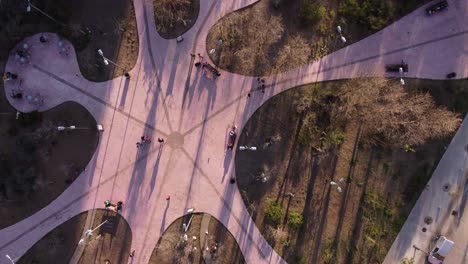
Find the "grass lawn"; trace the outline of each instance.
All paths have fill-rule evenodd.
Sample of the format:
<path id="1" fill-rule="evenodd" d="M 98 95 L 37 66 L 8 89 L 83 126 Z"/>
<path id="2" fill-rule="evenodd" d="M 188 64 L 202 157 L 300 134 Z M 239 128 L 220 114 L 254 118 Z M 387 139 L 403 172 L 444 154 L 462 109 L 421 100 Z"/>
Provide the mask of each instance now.
<path id="1" fill-rule="evenodd" d="M 41 32 L 52 32 L 57 33 L 70 41 L 77 52 L 77 57 L 81 72 L 87 79 L 94 81 L 104 81 L 123 74 L 123 70 L 110 65 L 106 67 L 97 53 L 97 49 L 102 49 L 107 57 L 125 69 L 130 69 L 135 65 L 138 55 L 138 37 L 133 2 L 129 0 L 103 0 L 99 1 L 85 0 L 38 0 L 30 2 L 35 6 L 44 11 L 60 23 L 53 21 L 35 9 L 27 14 L 26 9 L 27 1 L 3 0 L 0 4 L 0 48 L 0 70 L 3 72 L 10 51 L 16 44 L 26 37 Z"/>
<path id="2" fill-rule="evenodd" d="M 107 210 L 99 209 L 82 213 L 70 219 L 47 234 L 25 253 L 16 263 L 23 264 L 69 263 L 74 255 L 78 263 L 124 263 L 129 257 L 131 249 L 132 235 L 130 227 L 123 217 L 113 211 Z M 106 220 L 109 221 L 93 232 L 91 239 L 87 239 L 85 244 L 79 246 L 79 242 L 83 237 L 85 231 L 89 229 L 93 229 Z M 80 252 L 82 246 L 84 250 Z M 91 223 L 88 227 L 87 223 Z"/>
<path id="3" fill-rule="evenodd" d="M 431 0 L 294 0 L 261 0 L 255 4 L 227 15 L 211 28 L 207 38 L 207 51 L 215 48 L 218 40 L 223 39 L 223 45 L 211 56 L 216 65 L 228 71 L 244 75 L 251 75 L 258 76 L 276 74 L 311 62 L 345 46 L 339 38 L 336 27 L 340 25 L 347 41 L 346 45 L 356 42 L 383 28 L 418 7 Z"/>
<path id="4" fill-rule="evenodd" d="M 154 10 L 154 17 L 158 33 L 165 39 L 174 39 L 186 32 L 195 24 L 199 13 L 200 4 L 200 0 L 153 0 Z"/>
<path id="5" fill-rule="evenodd" d="M 308 117 L 297 112 L 298 103 L 306 96 L 326 101 L 345 81 L 337 81 L 306 85 L 286 91 L 266 102 L 248 121 L 239 138 L 239 145 L 258 146 L 255 152 L 239 151 L 236 156 L 237 183 L 244 201 L 260 231 L 278 253 L 290 263 L 381 263 L 413 206 L 437 165 L 451 138 L 433 139 L 423 145 L 413 147 L 416 152 L 406 152 L 400 147 L 393 149 L 371 146 L 361 132 L 362 127 L 355 123 L 345 123 L 341 133 L 328 132 L 321 135 L 309 125 Z M 436 96 L 435 102 L 464 115 L 468 110 L 466 85 L 468 80 L 446 81 L 418 80 L 407 79 L 405 88 L 411 91 L 427 91 Z M 341 144 L 334 150 L 318 155 L 313 145 L 318 139 L 331 138 L 340 138 Z M 326 120 L 326 108 L 316 113 L 317 120 Z M 345 181 L 339 184 L 343 191 L 339 193 L 336 186 L 330 186 L 330 181 L 339 182 L 340 177 Z"/>
<path id="6" fill-rule="evenodd" d="M 95 151 L 99 138 L 95 120 L 85 108 L 75 102 L 68 102 L 42 113 L 20 114 L 19 121 L 15 119 L 15 112 L 0 115 L 0 216 L 0 229 L 7 227 L 37 212 L 55 199 L 68 187 L 85 168 Z M 56 131 L 59 125 L 83 127 L 91 129 L 69 131 Z"/>
<path id="7" fill-rule="evenodd" d="M 209 263 L 230 264 L 245 263 L 242 253 L 237 244 L 234 238 L 224 226 L 216 219 L 208 214 L 200 213 L 194 213 L 190 226 L 187 232 L 188 240 L 184 242 L 182 227 L 182 223 L 188 223 L 190 219 L 189 215 L 176 219 L 164 232 L 160 238 L 151 256 L 149 263 L 154 264 L 193 263 Z"/>

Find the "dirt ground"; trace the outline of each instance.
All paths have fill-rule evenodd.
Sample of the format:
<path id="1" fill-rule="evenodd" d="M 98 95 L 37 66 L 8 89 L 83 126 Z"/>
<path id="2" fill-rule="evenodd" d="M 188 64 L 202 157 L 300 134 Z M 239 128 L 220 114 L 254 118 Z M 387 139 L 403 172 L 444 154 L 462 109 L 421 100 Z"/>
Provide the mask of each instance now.
<path id="1" fill-rule="evenodd" d="M 85 168 L 95 151 L 99 138 L 95 120 L 85 108 L 75 102 L 67 102 L 53 109 L 38 115 L 42 116 L 42 121 L 26 121 L 27 114 L 20 114 L 20 120 L 15 119 L 15 112 L 0 115 L 0 176 L 0 216 L 0 229 L 13 224 L 33 214 L 47 205 L 60 195 L 75 179 Z M 58 131 L 56 127 L 60 125 L 68 126 L 74 125 L 80 128 L 87 128 L 73 131 Z"/>
<path id="2" fill-rule="evenodd" d="M 343 47 L 358 41 L 381 29 L 430 0 L 415 1 L 401 0 L 384 0 L 386 1 L 367 0 L 377 5 L 381 2 L 385 2 L 393 12 L 378 12 L 386 17 L 385 23 L 375 29 L 359 24 L 360 19 L 347 18 L 339 12 L 339 7 L 349 0 L 262 0 L 254 4 L 224 17 L 211 28 L 207 38 L 207 51 L 216 48 L 216 53 L 210 55 L 215 64 L 225 70 L 244 75 L 262 76 L 276 74 L 309 63 Z M 319 6 L 323 7 L 322 18 L 315 22 L 305 21 L 301 17 L 301 8 L 308 3 L 318 4 L 311 10 L 316 10 Z M 346 44 L 342 43 L 336 28 L 337 24 L 341 26 L 342 32 L 346 39 Z M 216 44 L 219 39 L 223 40 L 222 46 L 218 48 Z M 376 12 L 368 11 L 369 16 L 378 16 Z M 278 8 L 273 7 L 273 2 L 280 2 Z M 280 20 L 280 26 L 271 21 Z M 356 2 L 361 3 L 366 0 L 359 0 Z"/>
<path id="3" fill-rule="evenodd" d="M 21 257 L 16 263 L 25 264 L 68 263 L 72 258 L 75 252 L 78 248 L 83 247 L 82 255 L 77 254 L 78 259 L 77 263 L 106 263 L 107 259 L 109 264 L 116 263 L 124 263 L 128 259 L 130 254 L 132 237 L 131 230 L 127 222 L 118 214 L 112 211 L 99 209 L 82 213 L 70 219 L 50 232 L 40 240 Z M 93 232 L 91 238 L 87 239 L 84 245 L 80 247 L 79 242 L 87 229 L 96 227 L 107 220 L 109 221 Z M 89 217 L 89 221 L 95 217 L 90 226 L 86 226 Z"/>
<path id="4" fill-rule="evenodd" d="M 190 219 L 189 215 L 177 219 L 167 228 L 163 235 L 159 240 L 151 256 L 149 263 L 154 264 L 199 263 L 215 263 L 224 264 L 245 263 L 243 256 L 234 238 L 224 226 L 213 217 L 207 214 L 199 213 L 194 213 L 193 217 L 187 233 L 188 241 L 184 243 L 182 227 L 182 223 L 188 223 Z M 201 236 L 204 236 L 203 243 Z M 207 230 L 208 234 L 204 234 Z M 205 219 L 205 224 L 202 224 Z"/>
<path id="5" fill-rule="evenodd" d="M 307 85 L 289 90 L 273 98 L 260 108 L 247 123 L 239 139 L 239 145 L 256 146 L 258 151 L 238 151 L 236 158 L 237 182 L 242 196 L 257 226 L 276 251 L 290 263 L 381 263 L 420 193 L 424 188 L 451 138 L 433 140 L 424 145 L 416 147 L 414 153 L 406 152 L 401 149 L 383 149 L 368 145 L 365 138 L 361 137 L 359 125 L 350 123 L 346 125 L 344 142 L 339 149 L 324 156 L 317 156 L 312 148 L 301 141 L 301 129 L 304 129 L 304 117 L 296 112 L 296 102 L 311 90 L 319 89 L 320 93 L 333 93 L 333 89 L 339 89 L 340 81 Z M 463 88 L 468 82 L 467 80 L 444 82 L 434 82 L 426 80 L 408 80 L 406 88 L 410 90 L 421 90 L 428 91 L 436 95 L 444 94 L 445 100 L 435 100 L 439 103 L 464 114 L 468 111 L 467 105 L 453 107 L 455 97 L 463 95 L 466 99 L 467 93 Z M 278 202 L 283 209 L 283 215 L 280 222 L 277 226 L 269 224 L 265 217 L 265 209 L 272 202 Z M 305 222 L 298 230 L 290 229 L 287 224 L 288 214 L 293 212 L 302 214 Z M 342 193 L 338 192 L 337 186 L 330 186 L 330 180 L 338 182 L 341 177 L 345 181 L 337 185 L 342 188 Z"/>
<path id="6" fill-rule="evenodd" d="M 135 65 L 138 55 L 138 37 L 133 2 L 129 0 L 103 0 L 99 1 L 85 0 L 43 0 L 35 1 L 34 5 L 48 14 L 59 22 L 55 22 L 33 9 L 28 13 L 24 12 L 27 2 L 11 0 L 5 0 L 0 2 L 0 48 L 0 70 L 3 72 L 8 54 L 14 45 L 26 37 L 39 32 L 54 32 L 71 41 L 76 51 L 81 72 L 84 77 L 92 81 L 105 81 L 117 76 L 122 76 L 125 70 L 129 70 Z M 115 67 L 111 64 L 107 66 L 103 64 L 102 59 L 97 53 L 97 49 L 102 49 L 105 56 L 118 64 L 121 68 Z"/>
<path id="7" fill-rule="evenodd" d="M 195 23 L 198 17 L 200 5 L 200 0 L 153 0 L 154 10 L 154 16 L 157 30 L 161 37 L 167 39 L 174 39 L 182 35 L 190 29 Z"/>

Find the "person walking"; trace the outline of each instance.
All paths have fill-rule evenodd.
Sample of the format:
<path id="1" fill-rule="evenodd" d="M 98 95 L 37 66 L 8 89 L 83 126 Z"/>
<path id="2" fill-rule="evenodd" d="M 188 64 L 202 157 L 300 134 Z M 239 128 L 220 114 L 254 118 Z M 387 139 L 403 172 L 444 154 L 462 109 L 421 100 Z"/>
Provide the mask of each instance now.
<path id="1" fill-rule="evenodd" d="M 138 143 L 137 141 L 136 146 L 138 149 L 141 145 L 141 143 L 139 142 Z"/>
<path id="2" fill-rule="evenodd" d="M 158 142 L 162 144 L 164 141 L 164 139 L 160 137 L 158 138 Z"/>

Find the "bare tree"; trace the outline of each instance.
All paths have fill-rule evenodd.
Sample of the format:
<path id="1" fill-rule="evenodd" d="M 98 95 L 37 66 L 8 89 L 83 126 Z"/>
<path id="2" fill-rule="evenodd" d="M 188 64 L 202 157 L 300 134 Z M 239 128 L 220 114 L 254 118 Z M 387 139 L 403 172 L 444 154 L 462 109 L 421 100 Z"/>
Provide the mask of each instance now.
<path id="1" fill-rule="evenodd" d="M 165 32 L 175 27 L 176 22 L 181 22 L 184 26 L 190 21 L 187 19 L 188 15 L 187 9 L 188 11 L 192 5 L 192 1 L 188 0 L 156 0 L 158 1 L 153 1 L 154 5 L 154 15 L 158 31 Z"/>
<path id="2" fill-rule="evenodd" d="M 262 75 L 270 66 L 272 59 L 275 55 L 270 47 L 282 37 L 284 32 L 283 22 L 281 16 L 271 15 L 271 13 L 263 12 L 259 9 L 253 9 L 250 13 L 245 12 L 225 17 L 222 22 L 216 24 L 210 32 L 208 39 L 208 46 L 216 46 L 215 42 L 219 39 L 223 39 L 223 50 L 227 49 L 232 51 L 226 54 L 221 53 L 220 64 L 225 65 L 229 65 L 230 68 L 234 69 L 241 66 L 254 74 Z M 232 53 L 234 57 L 227 57 Z"/>
<path id="3" fill-rule="evenodd" d="M 295 35 L 289 37 L 277 56 L 277 60 L 276 60 L 274 72 L 279 73 L 277 72 L 282 72 L 290 70 L 298 66 L 306 64 L 308 61 L 311 53 L 311 49 L 308 42 L 304 38 L 299 35 Z"/>
<path id="4" fill-rule="evenodd" d="M 366 132 L 375 143 L 379 142 L 379 138 L 383 139 L 381 143 L 401 146 L 405 144 L 418 145 L 423 143 L 430 138 L 439 138 L 447 136 L 451 134 L 459 127 L 461 120 L 459 116 L 443 107 L 437 107 L 430 95 L 416 92 L 412 93 L 406 92 L 401 85 L 374 79 L 356 79 L 348 82 L 342 88 L 338 95 L 339 100 L 334 106 L 334 116 L 338 118 L 352 119 L 363 123 Z"/>

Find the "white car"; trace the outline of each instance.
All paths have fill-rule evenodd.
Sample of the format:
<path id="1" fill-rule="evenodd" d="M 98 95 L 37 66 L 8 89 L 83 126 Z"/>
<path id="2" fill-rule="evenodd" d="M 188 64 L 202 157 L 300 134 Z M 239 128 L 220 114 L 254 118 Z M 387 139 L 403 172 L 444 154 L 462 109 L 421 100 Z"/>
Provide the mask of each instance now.
<path id="1" fill-rule="evenodd" d="M 445 258 L 449 253 L 452 249 L 454 245 L 454 242 L 450 240 L 443 236 L 440 236 L 437 240 L 437 241 L 433 249 L 427 259 L 429 263 L 436 264 L 441 264 L 444 262 Z"/>

